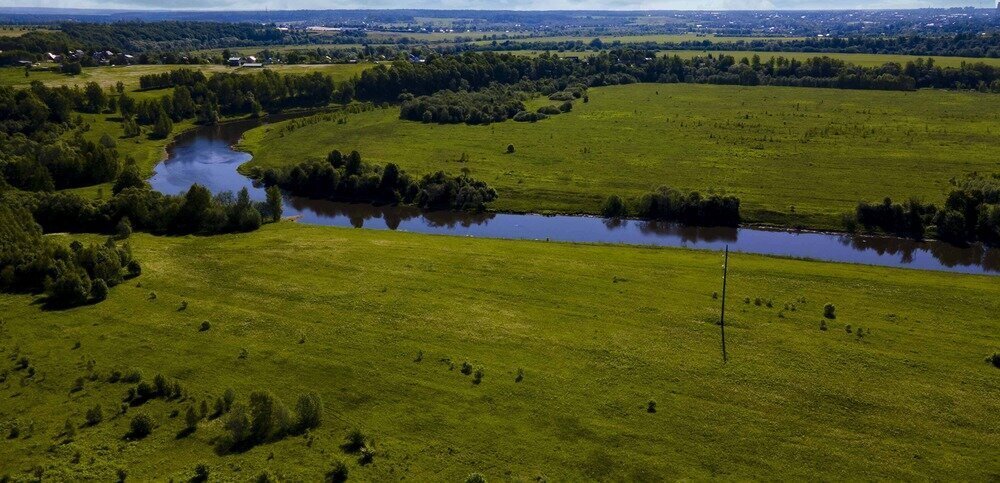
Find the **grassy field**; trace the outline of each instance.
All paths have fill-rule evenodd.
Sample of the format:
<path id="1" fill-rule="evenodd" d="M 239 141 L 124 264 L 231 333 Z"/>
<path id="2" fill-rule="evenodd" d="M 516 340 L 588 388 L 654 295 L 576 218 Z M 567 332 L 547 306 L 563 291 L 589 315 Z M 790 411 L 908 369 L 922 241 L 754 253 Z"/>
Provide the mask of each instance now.
<path id="1" fill-rule="evenodd" d="M 49 32 L 49 29 L 32 27 L 24 27 L 11 25 L 8 25 L 0 27 L 0 37 L 18 37 L 29 32 Z"/>
<path id="2" fill-rule="evenodd" d="M 577 41 L 587 43 L 598 37 L 605 44 L 619 43 L 624 44 L 645 43 L 649 42 L 656 43 L 706 42 L 710 43 L 761 40 L 763 37 L 722 37 L 711 34 L 701 34 L 688 33 L 684 34 L 654 34 L 632 35 L 603 35 L 597 34 L 590 36 L 555 36 L 520 38 L 511 38 L 510 40 L 522 43 L 571 42 Z M 800 40 L 802 37 L 783 37 L 781 38 L 767 38 L 777 40 Z M 471 42 L 477 44 L 487 44 L 493 41 L 492 40 Z M 503 42 L 499 38 L 497 42 Z"/>
<path id="3" fill-rule="evenodd" d="M 881 66 L 890 61 L 904 65 L 908 62 L 922 58 L 926 60 L 929 56 L 919 56 L 884 54 L 830 53 L 788 52 L 726 51 L 717 52 L 713 51 L 700 51 L 682 50 L 680 51 L 658 51 L 662 55 L 677 55 L 683 58 L 690 58 L 696 56 L 704 56 L 710 54 L 717 56 L 721 54 L 731 55 L 739 59 L 745 57 L 749 58 L 756 54 L 765 61 L 773 57 L 784 57 L 790 59 L 804 60 L 816 57 L 828 57 L 841 60 L 865 67 Z M 985 63 L 992 66 L 1000 66 L 1000 58 L 943 57 L 931 57 L 937 66 L 946 67 L 959 67 L 964 63 Z"/>
<path id="4" fill-rule="evenodd" d="M 39 480 L 111 480 L 121 467 L 131 480 L 188 480 L 197 464 L 209 465 L 213 479 L 246 481 L 267 469 L 284 479 L 315 481 L 338 459 L 346 461 L 354 480 L 458 481 L 475 471 L 492 480 L 528 481 L 543 476 L 553 480 L 766 479 L 944 479 L 988 481 L 1000 477 L 999 371 L 983 361 L 1000 347 L 995 315 L 1000 311 L 1000 285 L 991 278 L 736 255 L 731 258 L 727 334 L 730 362 L 721 365 L 717 320 L 721 254 L 711 252 L 479 239 L 306 226 L 285 222 L 248 234 L 213 238 L 133 236 L 131 242 L 144 274 L 113 289 L 107 302 L 65 311 L 43 311 L 30 296 L 0 295 L 0 431 L 0 475 L 23 477 L 36 468 Z M 243 401 L 252 390 L 267 389 L 292 406 L 296 395 L 316 390 L 325 403 L 322 425 L 307 438 L 294 437 L 236 454 L 216 455 L 212 443 L 222 432 L 220 420 L 202 421 L 194 433 L 180 438 L 186 406 L 218 397 L 228 387 Z M 190 395 L 183 401 L 156 400 L 116 415 L 128 385 L 103 380 L 112 370 L 138 369 L 148 381 L 157 373 L 179 381 Z M 363 467 L 338 447 L 353 427 L 374 440 L 375 462 Z M 123 441 L 131 417 L 147 413 L 157 424 L 151 435 L 141 441 Z M 485 375 L 478 386 L 445 361 L 482 367 Z M 99 403 L 106 421 L 84 428 L 84 412 Z M 820 331 L 824 302 L 836 303 L 837 318 Z M 37 371 L 33 378 L 14 368 L 14 360 L 24 356 Z M 773 308 L 742 303 L 744 297 L 773 301 Z M 67 419 L 76 431 L 71 443 L 63 433 Z M 863 340 L 844 329 L 865 327 Z M 20 434 L 6 439 L 15 420 Z M 83 377 L 83 390 L 70 390 Z M 212 329 L 197 330 L 205 319 Z"/>
<path id="5" fill-rule="evenodd" d="M 120 80 L 130 92 L 139 88 L 139 78 L 144 75 L 184 68 L 203 71 L 206 75 L 221 72 L 253 73 L 260 69 L 236 68 L 219 65 L 133 65 L 135 66 L 85 68 L 80 75 L 71 76 L 49 71 L 32 71 L 27 78 L 24 74 L 24 68 L 0 68 L 0 85 L 26 86 L 36 79 L 47 85 L 83 85 L 89 82 L 95 82 L 106 87 L 113 87 Z M 281 73 L 299 73 L 322 72 L 331 76 L 336 81 L 345 81 L 359 74 L 374 64 L 312 64 L 290 65 L 271 65 L 265 68 Z"/>
<path id="6" fill-rule="evenodd" d="M 971 172 L 1000 172 L 1000 149 L 995 142 L 1000 127 L 1000 96 L 946 91 L 890 92 L 800 88 L 641 84 L 590 89 L 590 103 L 575 102 L 573 112 L 532 124 L 508 122 L 485 126 L 421 124 L 397 119 L 397 108 L 349 115 L 345 124 L 324 121 L 284 133 L 277 124 L 248 132 L 243 146 L 254 154 L 253 165 L 278 166 L 324 157 L 331 149 L 358 150 L 367 160 L 379 163 L 394 162 L 410 172 L 425 173 L 441 169 L 456 173 L 465 168 L 497 189 L 500 196 L 493 208 L 512 211 L 595 212 L 609 194 L 636 196 L 662 185 L 705 192 L 713 189 L 741 196 L 746 217 L 752 221 L 829 228 L 840 228 L 840 214 L 853 210 L 858 201 L 915 196 L 942 203 L 951 177 Z M 516 154 L 504 154 L 508 142 L 516 146 Z M 457 161 L 466 153 L 468 163 Z"/>
<path id="7" fill-rule="evenodd" d="M 764 61 L 774 57 L 783 57 L 803 61 L 811 58 L 823 56 L 846 61 L 860 66 L 869 67 L 881 66 L 889 62 L 894 62 L 903 65 L 910 61 L 930 58 L 926 56 L 918 56 L 883 54 L 812 53 L 804 52 L 729 51 L 677 50 L 659 50 L 657 55 L 677 55 L 683 58 L 691 58 L 696 56 L 719 55 L 730 55 L 738 59 L 749 58 L 756 54 Z M 958 67 L 965 63 L 985 63 L 992 66 L 1000 66 L 1000 58 L 946 57 L 932 57 L 936 65 L 944 67 Z M 561 57 L 570 56 L 588 57 L 597 54 L 593 51 L 579 52 L 575 51 L 531 50 L 500 50 L 500 52 L 533 57 L 546 53 L 556 54 Z"/>

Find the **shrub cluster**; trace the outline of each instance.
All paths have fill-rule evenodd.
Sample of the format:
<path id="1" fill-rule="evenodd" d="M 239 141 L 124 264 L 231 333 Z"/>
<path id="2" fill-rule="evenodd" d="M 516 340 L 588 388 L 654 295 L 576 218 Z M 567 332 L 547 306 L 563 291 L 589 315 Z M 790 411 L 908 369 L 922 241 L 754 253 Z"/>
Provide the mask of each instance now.
<path id="1" fill-rule="evenodd" d="M 604 217 L 617 218 L 633 215 L 641 219 L 678 222 L 691 225 L 710 226 L 738 226 L 740 219 L 740 201 L 738 197 L 714 194 L 704 197 L 697 191 L 686 194 L 668 187 L 660 187 L 655 191 L 643 195 L 629 206 L 622 198 L 616 195 L 609 196 L 602 205 L 601 212 Z"/>
<path id="2" fill-rule="evenodd" d="M 329 154 L 326 162 L 305 162 L 279 171 L 274 169 L 252 171 L 250 175 L 269 186 L 275 185 L 295 195 L 340 201 L 411 204 L 430 209 L 483 210 L 486 204 L 496 199 L 496 192 L 485 183 L 464 175 L 450 176 L 441 172 L 426 175 L 416 180 L 392 163 L 383 167 L 363 162 L 360 155 L 355 151 L 345 156 L 337 150 Z"/>
<path id="3" fill-rule="evenodd" d="M 259 444 L 278 440 L 290 434 L 304 432 L 321 424 L 322 402 L 316 393 L 304 394 L 298 398 L 294 417 L 279 399 L 269 392 L 256 391 L 251 393 L 247 404 L 237 403 L 232 406 L 222 425 L 228 434 L 219 441 L 220 449 L 236 451 L 244 450 Z"/>
<path id="4" fill-rule="evenodd" d="M 42 236 L 42 229 L 34 220 L 28 210 L 21 206 L 0 202 L 0 292 L 46 292 L 46 303 L 54 307 L 70 307 L 86 303 L 91 300 L 99 302 L 107 297 L 108 288 L 121 283 L 125 278 L 138 273 L 140 269 L 127 242 L 119 246 L 111 237 L 102 245 L 94 244 L 87 246 L 75 241 L 68 247 L 60 246 Z"/>
<path id="5" fill-rule="evenodd" d="M 413 97 L 404 95 L 400 111 L 400 119 L 423 122 L 481 124 L 504 121 L 513 117 L 518 113 L 525 110 L 523 101 L 527 94 L 513 90 L 509 87 L 495 85 L 475 92 L 443 90 L 428 96 Z"/>

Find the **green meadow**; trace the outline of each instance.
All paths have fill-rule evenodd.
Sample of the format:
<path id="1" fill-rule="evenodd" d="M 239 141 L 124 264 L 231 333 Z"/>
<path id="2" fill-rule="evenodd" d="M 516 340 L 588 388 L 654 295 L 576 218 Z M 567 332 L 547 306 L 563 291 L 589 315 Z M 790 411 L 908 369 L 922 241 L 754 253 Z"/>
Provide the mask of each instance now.
<path id="1" fill-rule="evenodd" d="M 130 241 L 144 274 L 115 288 L 104 303 L 62 311 L 46 311 L 28 295 L 0 295 L 0 476 L 45 480 L 113 480 L 121 468 L 132 481 L 190 479 L 199 463 L 208 466 L 212 479 L 248 481 L 267 471 L 283 480 L 316 481 L 338 460 L 346 462 L 352 480 L 460 481 L 475 471 L 494 481 L 552 480 L 779 479 L 993 480 L 1000 477 L 999 371 L 983 361 L 1000 347 L 995 315 L 1000 311 L 1000 284 L 987 277 L 825 263 L 736 254 L 730 259 L 727 327 L 728 364 L 721 363 L 718 320 L 722 259 L 718 252 L 481 239 L 306 226 L 283 221 L 250 234 L 209 237 L 133 236 Z M 222 433 L 222 419 L 202 420 L 191 434 L 183 431 L 186 408 L 219 397 L 229 387 L 242 402 L 252 390 L 268 390 L 291 406 L 298 394 L 316 391 L 324 402 L 321 425 L 309 433 L 235 453 L 216 453 L 213 444 Z M 136 369 L 147 382 L 160 374 L 183 385 L 184 399 L 150 401 L 120 414 L 123 395 L 132 384 L 107 382 L 109 373 Z M 351 429 L 360 429 L 374 445 L 374 459 L 366 466 L 340 448 Z M 130 420 L 139 413 L 151 416 L 155 427 L 145 439 L 125 440 Z M 479 385 L 459 370 L 465 361 L 484 372 Z M 100 404 L 104 421 L 85 426 L 85 412 Z M 825 303 L 836 305 L 836 317 L 820 329 Z M 34 374 L 15 364 L 23 358 Z"/>
<path id="2" fill-rule="evenodd" d="M 573 111 L 535 123 L 504 122 L 485 126 L 427 124 L 398 120 L 398 108 L 376 110 L 295 128 L 280 123 L 248 131 L 241 146 L 255 155 L 250 165 L 275 167 L 324 158 L 330 150 L 358 150 L 366 160 L 378 163 L 393 162 L 413 174 L 444 170 L 455 174 L 464 169 L 495 187 L 500 197 L 491 207 L 500 211 L 594 213 L 611 193 L 633 198 L 662 185 L 704 192 L 723 192 L 740 196 L 747 221 L 839 229 L 841 216 L 863 200 L 922 198 L 929 202 L 943 203 L 951 179 L 972 172 L 1000 172 L 1000 149 L 995 142 L 1000 131 L 1000 97 L 987 94 L 933 90 L 898 92 L 771 87 L 747 87 L 677 84 L 638 84 L 589 89 L 589 102 L 575 101 Z M 528 103 L 532 109 L 551 102 L 541 98 Z M 516 147 L 514 155 L 504 152 L 509 143 Z"/>
<path id="3" fill-rule="evenodd" d="M 837 53 L 787 52 L 747 51 L 707 51 L 685 50 L 658 51 L 662 55 L 677 55 L 683 58 L 691 58 L 697 56 L 705 56 L 710 54 L 716 56 L 723 54 L 732 56 L 738 59 L 745 57 L 750 58 L 754 55 L 758 55 L 764 62 L 771 58 L 783 57 L 787 59 L 796 59 L 802 61 L 816 57 L 828 57 L 845 61 L 862 67 L 878 67 L 890 62 L 904 65 L 908 62 L 918 60 L 932 58 L 936 65 L 943 67 L 959 67 L 964 63 L 983 63 L 993 66 L 1000 66 L 1000 58 L 949 57 L 945 56 L 922 56 L 887 54 Z"/>

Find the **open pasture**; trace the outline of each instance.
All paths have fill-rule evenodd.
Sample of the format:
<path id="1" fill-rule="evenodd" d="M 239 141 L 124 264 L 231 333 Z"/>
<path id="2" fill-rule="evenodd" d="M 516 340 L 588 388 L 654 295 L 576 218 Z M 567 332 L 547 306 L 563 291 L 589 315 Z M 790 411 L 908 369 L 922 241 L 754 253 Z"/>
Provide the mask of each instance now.
<path id="1" fill-rule="evenodd" d="M 1000 285 L 990 278 L 738 255 L 731 257 L 727 327 L 728 365 L 721 362 L 718 321 L 721 254 L 711 252 L 445 237 L 279 223 L 254 233 L 213 237 L 131 237 L 135 255 L 143 264 L 143 275 L 114 288 L 107 302 L 63 311 L 44 311 L 26 295 L 0 295 L 0 429 L 0 475 L 62 479 L 112 480 L 120 468 L 133 480 L 192 478 L 196 464 L 206 464 L 213 479 L 250 481 L 266 470 L 284 480 L 318 480 L 338 459 L 347 463 L 352 480 L 460 481 L 474 471 L 494 480 L 708 479 L 843 479 L 862 474 L 871 479 L 995 479 L 999 473 L 998 371 L 983 360 L 999 348 L 995 315 L 1000 309 Z M 215 453 L 224 418 L 199 421 L 195 432 L 183 432 L 186 407 L 216 400 L 229 387 L 242 402 L 252 390 L 269 390 L 291 407 L 297 395 L 315 390 L 323 400 L 322 424 L 308 434 L 234 453 Z M 129 384 L 108 382 L 109 373 L 135 369 L 149 382 L 157 373 L 180 383 L 188 395 L 183 399 L 158 399 L 118 412 Z M 359 429 L 371 440 L 375 458 L 366 466 L 340 448 L 350 430 Z M 152 435 L 140 440 L 124 440 L 131 418 L 140 413 L 152 417 Z M 101 423 L 84 425 L 85 412 L 100 404 L 104 417 Z M 464 361 L 484 372 L 479 385 L 461 371 Z M 825 303 L 836 304 L 836 319 L 823 319 Z M 16 363 L 23 357 L 34 371 L 32 378 Z"/>

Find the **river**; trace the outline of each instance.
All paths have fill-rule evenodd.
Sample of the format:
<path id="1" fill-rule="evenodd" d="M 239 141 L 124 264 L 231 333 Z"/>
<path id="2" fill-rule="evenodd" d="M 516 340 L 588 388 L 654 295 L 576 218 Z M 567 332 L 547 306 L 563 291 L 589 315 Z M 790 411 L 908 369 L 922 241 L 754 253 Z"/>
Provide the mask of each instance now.
<path id="1" fill-rule="evenodd" d="M 721 250 L 728 244 L 731 251 L 873 265 L 980 274 L 1000 274 L 1000 250 L 980 246 L 958 247 L 942 242 L 921 242 L 891 237 L 769 230 L 751 228 L 691 227 L 670 223 L 629 220 L 611 220 L 589 216 L 549 216 L 530 214 L 426 212 L 411 207 L 381 206 L 314 200 L 286 195 L 284 215 L 299 217 L 299 222 L 322 225 L 390 230 L 462 236 L 682 247 L 698 249 Z M 232 149 L 246 130 L 260 125 L 261 121 L 246 120 L 214 126 L 203 126 L 179 135 L 169 147 L 167 160 L 157 165 L 150 183 L 154 189 L 167 194 L 177 194 L 185 191 L 194 183 L 202 184 L 215 193 L 228 190 L 235 192 L 246 186 L 254 200 L 264 200 L 264 190 L 237 172 L 237 167 L 251 159 L 251 154 Z"/>

